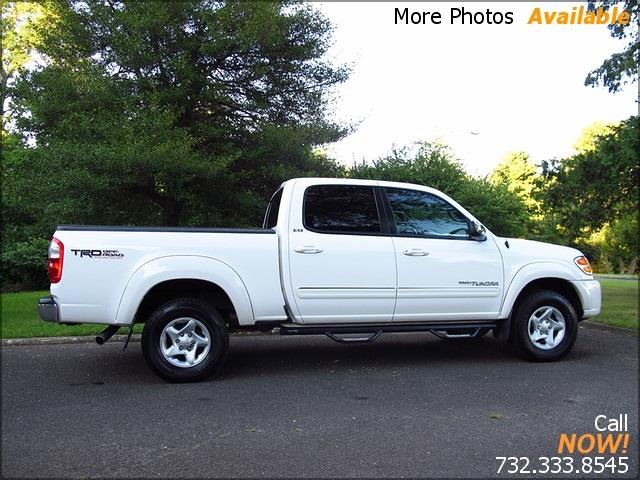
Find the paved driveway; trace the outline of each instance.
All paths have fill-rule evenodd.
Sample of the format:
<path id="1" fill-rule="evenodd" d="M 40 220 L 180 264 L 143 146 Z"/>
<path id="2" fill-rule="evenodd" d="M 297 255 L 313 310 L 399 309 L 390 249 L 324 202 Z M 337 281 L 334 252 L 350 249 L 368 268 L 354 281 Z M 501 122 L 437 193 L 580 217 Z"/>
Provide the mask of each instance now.
<path id="1" fill-rule="evenodd" d="M 175 385 L 162 382 L 147 369 L 137 342 L 123 353 L 121 343 L 2 347 L 2 476 L 93 476 L 322 477 L 418 477 L 453 476 L 484 477 L 495 475 L 498 465 L 495 456 L 554 456 L 560 432 L 593 432 L 595 416 L 628 413 L 632 438 L 628 451 L 631 461 L 629 476 L 637 475 L 638 383 L 638 336 L 625 331 L 583 326 L 572 354 L 561 363 L 537 364 L 523 362 L 506 354 L 492 338 L 457 342 L 443 341 L 427 334 L 386 334 L 373 344 L 350 346 L 336 344 L 323 337 L 234 336 L 224 377 L 200 384 Z"/>

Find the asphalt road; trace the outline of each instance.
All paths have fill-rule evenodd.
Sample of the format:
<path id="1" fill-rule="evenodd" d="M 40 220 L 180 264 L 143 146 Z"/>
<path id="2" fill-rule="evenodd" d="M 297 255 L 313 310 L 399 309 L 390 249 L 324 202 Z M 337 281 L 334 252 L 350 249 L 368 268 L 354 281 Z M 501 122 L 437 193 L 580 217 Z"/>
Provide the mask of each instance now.
<path id="1" fill-rule="evenodd" d="M 601 414 L 612 417 L 628 412 L 632 439 L 628 449 L 631 477 L 638 473 L 638 336 L 626 331 L 582 326 L 573 352 L 561 363 L 533 364 L 511 357 L 491 337 L 468 341 L 443 341 L 427 334 L 386 334 L 373 344 L 350 346 L 336 344 L 323 337 L 234 336 L 224 376 L 201 384 L 173 385 L 157 379 L 145 365 L 138 342 L 123 353 L 121 342 L 100 346 L 88 344 L 2 347 L 2 477 L 124 477 L 285 477 L 494 477 L 499 464 L 495 456 L 555 456 L 559 433 L 594 433 L 594 418 Z"/>

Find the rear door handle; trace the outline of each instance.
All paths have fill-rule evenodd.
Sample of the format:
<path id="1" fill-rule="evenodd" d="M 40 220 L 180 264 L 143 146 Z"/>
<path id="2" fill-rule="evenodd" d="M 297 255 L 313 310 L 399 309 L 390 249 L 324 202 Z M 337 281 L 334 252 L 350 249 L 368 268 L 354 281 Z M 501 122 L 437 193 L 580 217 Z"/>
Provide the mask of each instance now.
<path id="1" fill-rule="evenodd" d="M 294 248 L 294 251 L 298 253 L 307 254 L 314 254 L 321 253 L 323 250 L 314 246 L 310 245 L 306 245 L 304 246 L 299 246 Z"/>
<path id="2" fill-rule="evenodd" d="M 411 256 L 426 256 L 430 253 L 426 251 L 421 249 L 413 248 L 415 249 L 405 249 L 403 252 L 404 255 Z"/>

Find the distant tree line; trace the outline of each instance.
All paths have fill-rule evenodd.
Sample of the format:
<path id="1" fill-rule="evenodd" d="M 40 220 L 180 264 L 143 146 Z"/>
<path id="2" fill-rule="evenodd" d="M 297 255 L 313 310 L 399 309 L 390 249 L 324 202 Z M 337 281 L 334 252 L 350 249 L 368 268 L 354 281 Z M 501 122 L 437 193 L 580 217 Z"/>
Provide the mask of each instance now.
<path id="1" fill-rule="evenodd" d="M 2 122 L 2 285 L 4 289 L 45 287 L 46 245 L 57 223 L 216 226 L 259 225 L 269 196 L 282 181 L 292 177 L 313 176 L 373 178 L 422 183 L 442 190 L 463 204 L 498 235 L 531 237 L 579 246 L 587 250 L 603 271 L 635 271 L 637 258 L 638 117 L 634 117 L 591 136 L 591 143 L 571 157 L 533 165 L 525 153 L 511 155 L 486 178 L 471 177 L 447 146 L 426 142 L 400 149 L 370 164 L 340 165 L 317 148 L 346 136 L 353 127 L 334 122 L 329 115 L 333 86 L 347 80 L 349 69 L 324 59 L 331 42 L 331 24 L 312 5 L 296 2 L 225 2 L 206 0 L 175 2 L 146 2 L 56 0 L 37 2 L 2 2 L 1 30 L 3 43 L 1 82 Z M 618 86 L 626 74 L 623 69 L 615 80 Z"/>

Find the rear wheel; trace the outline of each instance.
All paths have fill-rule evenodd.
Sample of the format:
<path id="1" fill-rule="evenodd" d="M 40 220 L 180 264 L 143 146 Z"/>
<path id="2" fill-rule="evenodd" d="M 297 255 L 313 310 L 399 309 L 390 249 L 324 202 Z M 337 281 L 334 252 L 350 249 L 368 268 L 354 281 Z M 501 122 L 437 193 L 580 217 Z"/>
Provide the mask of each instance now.
<path id="1" fill-rule="evenodd" d="M 228 348 L 228 330 L 222 317 L 216 309 L 207 303 L 195 298 L 179 298 L 165 303 L 153 312 L 145 324 L 142 336 L 142 348 L 145 359 L 154 372 L 164 379 L 173 382 L 190 382 L 202 380 L 218 372 L 222 367 Z"/>
<path id="2" fill-rule="evenodd" d="M 517 353 L 529 360 L 538 361 L 552 361 L 560 359 L 570 351 L 576 341 L 578 326 L 577 316 L 573 306 L 564 296 L 556 292 L 548 290 L 543 290 L 530 293 L 520 303 L 516 309 L 512 322 L 511 343 Z"/>

